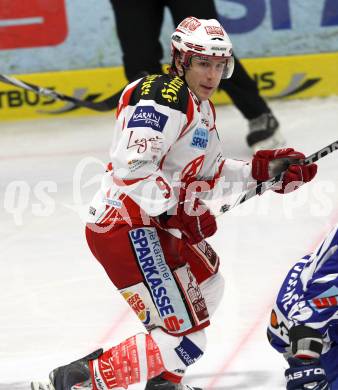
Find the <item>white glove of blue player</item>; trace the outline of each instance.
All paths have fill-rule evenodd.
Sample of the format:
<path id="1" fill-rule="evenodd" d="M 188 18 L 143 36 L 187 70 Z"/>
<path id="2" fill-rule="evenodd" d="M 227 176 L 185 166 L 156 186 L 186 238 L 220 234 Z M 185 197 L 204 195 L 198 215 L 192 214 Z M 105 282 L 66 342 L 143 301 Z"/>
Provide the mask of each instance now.
<path id="1" fill-rule="evenodd" d="M 309 359 L 289 358 L 288 361 L 290 367 L 285 371 L 285 375 L 287 383 L 287 390 L 329 390 L 329 385 L 327 381 L 325 371 L 321 365 L 319 359 Z"/>

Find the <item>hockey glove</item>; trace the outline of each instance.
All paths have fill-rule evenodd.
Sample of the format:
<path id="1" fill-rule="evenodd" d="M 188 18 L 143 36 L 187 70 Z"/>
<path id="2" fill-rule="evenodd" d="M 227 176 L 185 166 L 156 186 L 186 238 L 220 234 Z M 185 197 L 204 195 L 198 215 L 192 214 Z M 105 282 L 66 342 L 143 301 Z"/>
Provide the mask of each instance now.
<path id="1" fill-rule="evenodd" d="M 285 372 L 285 375 L 287 383 L 287 390 L 306 390 L 310 389 L 323 390 L 329 390 L 329 385 L 327 381 L 325 371 L 322 367 L 320 363 L 319 359 L 307 359 L 289 358 L 288 362 L 290 366 Z"/>
<path id="2" fill-rule="evenodd" d="M 286 149 L 268 150 L 260 150 L 253 156 L 252 165 L 252 175 L 255 180 L 260 181 L 265 181 L 285 171 L 282 182 L 272 189 L 275 192 L 283 194 L 291 192 L 299 188 L 303 184 L 312 180 L 315 176 L 317 172 L 317 165 L 315 164 L 302 165 L 300 160 L 305 158 L 304 154 L 297 151 L 291 148 Z"/>
<path id="3" fill-rule="evenodd" d="M 196 198 L 192 200 L 181 200 L 178 205 L 175 213 L 171 210 L 160 215 L 158 219 L 161 225 L 166 228 L 170 228 L 179 229 L 187 239 L 190 244 L 196 244 L 200 242 L 204 239 L 211 236 L 216 232 L 217 228 L 215 217 L 201 200 Z"/>

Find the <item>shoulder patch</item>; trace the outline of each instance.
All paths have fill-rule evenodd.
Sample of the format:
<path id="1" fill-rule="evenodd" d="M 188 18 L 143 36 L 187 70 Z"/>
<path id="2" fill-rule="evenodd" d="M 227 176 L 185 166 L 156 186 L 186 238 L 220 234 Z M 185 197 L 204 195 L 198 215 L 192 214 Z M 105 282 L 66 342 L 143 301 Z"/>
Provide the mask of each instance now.
<path id="1" fill-rule="evenodd" d="M 131 118 L 128 123 L 127 128 L 146 127 L 151 127 L 154 131 L 162 132 L 165 126 L 169 116 L 163 114 L 159 112 L 151 105 L 147 106 L 140 105 L 136 107 L 136 108 Z"/>
<path id="2" fill-rule="evenodd" d="M 179 77 L 174 77 L 167 75 L 150 75 L 140 80 L 140 81 L 134 91 L 129 104 L 133 106 L 137 104 L 140 100 L 152 100 L 161 105 L 170 107 L 171 108 L 186 113 L 188 105 L 189 96 L 189 92 L 185 82 Z"/>

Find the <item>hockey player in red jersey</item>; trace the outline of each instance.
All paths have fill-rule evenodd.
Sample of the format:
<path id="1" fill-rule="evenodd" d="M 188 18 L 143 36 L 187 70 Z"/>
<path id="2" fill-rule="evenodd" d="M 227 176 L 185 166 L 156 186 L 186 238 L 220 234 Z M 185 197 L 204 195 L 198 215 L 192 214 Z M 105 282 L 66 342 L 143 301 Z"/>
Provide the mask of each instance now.
<path id="1" fill-rule="evenodd" d="M 187 390 L 192 388 L 182 383 L 186 368 L 201 358 L 206 347 L 205 328 L 221 299 L 223 291 L 223 279 L 219 272 L 219 257 L 205 240 L 217 231 L 216 219 L 198 194 L 211 193 L 217 181 L 223 180 L 227 183 L 241 183 L 244 189 L 277 174 L 275 161 L 290 161 L 281 186 L 275 190 L 281 193 L 292 191 L 315 176 L 317 168 L 315 164 L 303 165 L 298 162 L 305 156 L 291 149 L 257 152 L 251 162 L 226 159 L 223 155 L 215 123 L 215 110 L 209 99 L 222 78 L 229 78 L 233 70 L 232 43 L 222 27 L 216 20 L 206 20 L 189 17 L 181 22 L 172 36 L 172 67 L 169 75 L 149 75 L 128 85 L 121 97 L 116 114 L 116 121 L 111 149 L 111 161 L 103 178 L 101 187 L 90 206 L 86 235 L 91 252 L 103 266 L 109 277 L 149 332 L 135 335 L 104 352 L 100 349 L 89 356 L 51 371 L 49 385 L 32 384 L 32 389 L 74 390 L 79 389 L 106 390 L 116 388 L 127 388 L 130 384 L 146 382 L 146 390 Z M 223 192 L 229 191 L 232 186 L 226 185 Z"/>

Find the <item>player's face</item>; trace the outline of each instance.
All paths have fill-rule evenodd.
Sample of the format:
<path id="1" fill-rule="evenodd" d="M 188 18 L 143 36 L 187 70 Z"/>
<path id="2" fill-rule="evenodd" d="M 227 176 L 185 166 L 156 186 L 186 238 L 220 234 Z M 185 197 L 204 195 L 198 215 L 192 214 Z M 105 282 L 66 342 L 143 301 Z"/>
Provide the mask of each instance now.
<path id="1" fill-rule="evenodd" d="M 217 58 L 203 57 L 193 56 L 191 59 L 191 64 L 185 73 L 185 79 L 189 87 L 195 94 L 198 98 L 201 101 L 209 99 L 213 93 L 214 93 L 218 86 L 222 77 L 224 69 L 226 66 L 226 59 L 222 58 Z"/>

